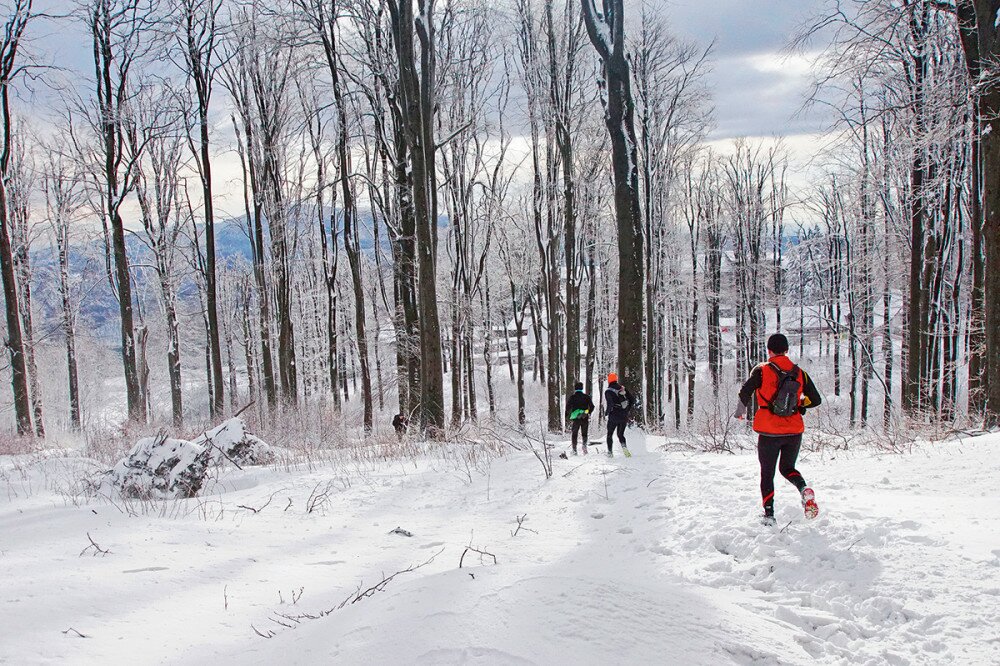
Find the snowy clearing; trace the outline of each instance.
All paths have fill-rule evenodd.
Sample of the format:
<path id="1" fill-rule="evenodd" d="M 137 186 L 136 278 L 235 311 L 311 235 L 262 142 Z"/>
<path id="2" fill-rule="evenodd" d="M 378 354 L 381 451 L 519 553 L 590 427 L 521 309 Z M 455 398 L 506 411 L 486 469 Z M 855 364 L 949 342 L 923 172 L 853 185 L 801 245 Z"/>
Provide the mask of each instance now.
<path id="1" fill-rule="evenodd" d="M 132 518 L 103 501 L 76 505 L 53 489 L 72 480 L 85 462 L 72 458 L 0 459 L 0 576 L 6 582 L 0 601 L 0 664 L 229 663 L 609 664 L 614 663 L 755 664 L 996 664 L 1000 660 L 1000 524 L 992 508 L 999 502 L 994 454 L 1000 435 L 920 447 L 905 455 L 848 452 L 803 454 L 801 469 L 817 492 L 822 512 L 815 522 L 804 521 L 792 486 L 778 480 L 776 528 L 758 526 L 757 464 L 751 452 L 733 456 L 657 450 L 663 440 L 634 441 L 632 459 L 599 455 L 558 460 L 549 482 L 531 453 L 516 453 L 468 472 L 438 457 L 342 471 L 232 470 L 225 482 L 230 490 L 202 498 L 135 504 Z M 411 566 L 372 594 L 364 591 Z"/>

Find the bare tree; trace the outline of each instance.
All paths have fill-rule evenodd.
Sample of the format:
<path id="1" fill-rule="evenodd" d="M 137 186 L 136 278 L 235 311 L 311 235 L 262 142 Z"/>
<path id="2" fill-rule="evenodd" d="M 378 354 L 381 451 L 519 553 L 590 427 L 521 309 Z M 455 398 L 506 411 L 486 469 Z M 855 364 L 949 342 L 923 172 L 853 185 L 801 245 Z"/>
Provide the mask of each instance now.
<path id="1" fill-rule="evenodd" d="M 279 26 L 269 25 L 261 20 L 263 8 L 256 3 L 234 20 L 236 33 L 226 58 L 225 81 L 239 112 L 249 188 L 248 196 L 253 198 L 253 229 L 252 234 L 261 300 L 267 297 L 263 220 L 267 222 L 270 239 L 271 272 L 273 276 L 274 317 L 278 335 L 278 375 L 281 398 L 287 406 L 297 404 L 298 385 L 293 314 L 293 280 L 291 265 L 297 232 L 290 218 L 291 202 L 287 198 L 285 170 L 292 124 L 290 91 L 294 64 L 293 54 L 294 44 L 281 34 L 272 34 Z M 264 354 L 266 391 L 271 399 L 274 373 L 267 370 L 270 346 L 268 333 L 268 344 Z M 262 333 L 271 323 L 261 321 Z"/>
<path id="2" fill-rule="evenodd" d="M 177 310 L 175 259 L 179 240 L 187 215 L 182 203 L 183 197 L 180 176 L 184 143 L 176 123 L 159 126 L 168 101 L 161 95 L 143 97 L 137 101 L 137 132 L 130 136 L 130 141 L 141 141 L 146 144 L 143 158 L 138 165 L 136 188 L 145 234 L 144 241 L 153 257 L 159 289 L 160 302 L 165 319 L 167 344 L 166 356 L 170 388 L 173 423 L 180 427 L 184 418 L 181 369 L 181 346 Z"/>
<path id="3" fill-rule="evenodd" d="M 176 29 L 175 35 L 183 69 L 189 86 L 194 88 L 196 131 L 186 122 L 188 141 L 202 187 L 205 250 L 204 277 L 206 292 L 207 327 L 212 371 L 212 399 L 210 407 L 214 417 L 220 415 L 224 407 L 224 401 L 216 268 L 215 220 L 211 163 L 209 114 L 215 78 L 221 64 L 219 44 L 221 30 L 220 17 L 223 0 L 180 0 L 175 9 Z M 175 420 L 178 414 L 175 403 Z"/>
<path id="4" fill-rule="evenodd" d="M 353 290 L 355 334 L 362 380 L 361 396 L 363 405 L 363 423 L 366 431 L 371 431 L 373 424 L 373 401 L 365 309 L 365 293 L 362 280 L 359 220 L 354 187 L 351 181 L 352 170 L 348 100 L 344 90 L 343 62 L 339 44 L 342 28 L 340 24 L 346 20 L 337 0 L 313 0 L 306 7 L 306 13 L 321 43 L 330 78 L 337 115 L 337 131 L 336 150 L 342 208 L 345 252 L 348 258 Z"/>
<path id="5" fill-rule="evenodd" d="M 259 307 L 257 309 L 261 357 L 260 366 L 267 405 L 273 409 L 277 404 L 277 395 L 271 339 L 271 305 L 272 301 L 267 266 L 267 251 L 264 240 L 264 215 L 262 185 L 259 175 L 260 169 L 259 142 L 250 82 L 249 63 L 241 45 L 249 41 L 248 37 L 240 36 L 231 47 L 227 55 L 227 66 L 224 72 L 224 82 L 236 110 L 232 118 L 237 141 L 237 151 L 240 159 L 243 185 L 243 195 L 246 219 L 246 231 L 250 246 Z"/>
<path id="6" fill-rule="evenodd" d="M 13 258 L 18 290 L 18 297 L 29 391 L 34 423 L 34 434 L 41 439 L 45 436 L 43 400 L 37 366 L 35 329 L 32 308 L 32 286 L 33 278 L 31 248 L 34 232 L 30 219 L 32 191 L 34 187 L 34 166 L 31 162 L 31 156 L 26 150 L 22 129 L 16 126 L 10 142 L 12 147 L 10 165 L 7 171 L 7 218 L 10 225 Z"/>
<path id="7" fill-rule="evenodd" d="M 996 63 L 1000 53 L 999 4 L 993 0 L 955 0 L 956 13 L 968 71 L 975 86 L 975 115 L 977 131 L 973 138 L 972 167 L 972 302 L 974 335 L 970 343 L 970 380 L 973 404 L 978 407 L 986 406 L 986 425 L 995 426 L 1000 422 L 1000 281 L 985 279 L 985 270 L 991 263 L 1000 261 L 1000 144 L 997 122 L 1000 117 L 1000 82 L 997 78 Z M 985 392 L 985 402 L 979 397 Z"/>
<path id="8" fill-rule="evenodd" d="M 414 19 L 413 0 L 388 0 L 394 42 L 398 58 L 402 115 L 410 161 L 416 229 L 421 376 L 420 408 L 423 426 L 434 436 L 442 434 L 444 425 L 444 400 L 442 350 L 436 288 L 437 222 L 438 215 L 435 168 L 434 118 L 436 103 L 436 50 L 434 12 L 436 0 L 419 0 L 419 22 Z M 419 41 L 419 59 L 415 41 L 415 35 Z"/>
<path id="9" fill-rule="evenodd" d="M 27 27 L 32 17 L 32 0 L 16 0 L 6 20 L 3 34 L 0 38 L 0 114 L 3 124 L 3 143 L 0 147 L 0 259 L 6 308 L 7 334 L 6 344 L 10 354 L 15 415 L 18 433 L 23 435 L 31 433 L 32 425 L 24 345 L 22 333 L 18 291 L 12 248 L 7 185 L 11 156 L 13 119 L 11 115 L 10 98 L 11 84 L 23 70 L 18 61 L 19 49 Z"/>
<path id="10" fill-rule="evenodd" d="M 47 219 L 51 228 L 57 262 L 61 325 L 66 351 L 70 421 L 72 428 L 79 429 L 82 421 L 77 356 L 76 321 L 76 309 L 70 261 L 72 235 L 71 230 L 83 204 L 82 179 L 74 169 L 72 161 L 52 146 L 48 148 L 48 159 L 43 165 L 41 186 L 45 199 Z"/>
<path id="11" fill-rule="evenodd" d="M 84 10 L 84 18 L 92 38 L 95 73 L 95 101 L 89 117 L 97 142 L 93 155 L 94 163 L 102 165 L 100 171 L 94 175 L 96 196 L 105 232 L 108 277 L 119 303 L 122 350 L 129 418 L 142 422 L 147 418 L 147 400 L 142 390 L 137 352 L 137 335 L 132 284 L 122 207 L 135 187 L 139 154 L 130 151 L 126 137 L 132 113 L 131 104 L 141 83 L 133 80 L 136 69 L 150 49 L 149 40 L 154 17 L 153 7 L 148 0 L 88 0 Z M 142 146 L 133 144 L 132 148 L 141 150 Z"/>
<path id="12" fill-rule="evenodd" d="M 581 0 L 588 33 L 604 65 L 606 91 L 605 122 L 611 139 L 615 192 L 614 198 L 618 232 L 619 282 L 618 307 L 618 372 L 634 396 L 644 396 L 643 339 L 645 266 L 640 258 L 644 256 L 633 95 L 624 28 L 625 20 L 623 0 L 613 0 L 603 3 L 603 8 L 599 13 L 592 0 Z M 636 416 L 641 422 L 642 416 L 640 411 Z"/>

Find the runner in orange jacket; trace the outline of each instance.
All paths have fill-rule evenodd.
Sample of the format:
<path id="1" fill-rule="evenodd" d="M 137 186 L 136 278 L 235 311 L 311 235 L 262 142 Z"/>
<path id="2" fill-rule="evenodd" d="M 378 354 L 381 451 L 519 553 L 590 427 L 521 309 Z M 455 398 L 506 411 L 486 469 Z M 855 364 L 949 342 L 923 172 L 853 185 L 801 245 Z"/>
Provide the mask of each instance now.
<path id="1" fill-rule="evenodd" d="M 770 336 L 767 343 L 768 361 L 755 367 L 739 392 L 739 406 L 734 416 L 739 419 L 745 418 L 752 398 L 756 397 L 756 410 L 752 427 L 758 434 L 758 455 L 761 471 L 761 489 L 764 511 L 763 523 L 767 525 L 774 525 L 774 480 L 775 468 L 800 491 L 806 517 L 813 518 L 819 513 L 813 490 L 809 488 L 795 465 L 800 450 L 805 427 L 803 416 L 806 411 L 821 404 L 822 398 L 808 374 L 796 366 L 788 357 L 789 342 L 781 333 Z M 780 398 L 793 401 L 791 414 L 787 414 L 773 403 Z"/>

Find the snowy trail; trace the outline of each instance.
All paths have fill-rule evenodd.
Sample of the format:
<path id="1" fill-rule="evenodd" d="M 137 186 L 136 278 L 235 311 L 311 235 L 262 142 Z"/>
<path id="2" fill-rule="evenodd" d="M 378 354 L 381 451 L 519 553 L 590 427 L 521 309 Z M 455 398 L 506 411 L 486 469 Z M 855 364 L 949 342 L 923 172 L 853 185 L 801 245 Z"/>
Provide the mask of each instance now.
<path id="1" fill-rule="evenodd" d="M 816 660 L 858 663 L 999 663 L 1000 573 L 1000 548 L 1000 520 L 981 508 L 997 504 L 996 479 L 989 443 L 982 441 L 965 446 L 945 443 L 912 456 L 874 456 L 862 453 L 843 459 L 807 459 L 801 467 L 819 493 L 824 515 L 812 523 L 802 521 L 794 490 L 787 484 L 778 485 L 778 529 L 764 535 L 748 520 L 732 520 L 728 506 L 746 507 L 757 497 L 752 467 L 713 465 L 714 481 L 724 490 L 716 507 L 681 498 L 674 519 L 664 524 L 663 545 L 675 551 L 670 560 L 686 580 L 723 589 L 754 589 L 761 592 L 757 606 L 796 629 L 795 638 Z M 684 475 L 677 479 L 676 494 L 683 498 L 697 497 L 701 489 L 696 476 Z"/>
<path id="2" fill-rule="evenodd" d="M 341 474 L 259 470 L 234 477 L 229 493 L 165 506 L 169 516 L 125 517 L 109 505 L 67 506 L 60 497 L 39 490 L 0 502 L 0 577 L 7 582 L 0 594 L 0 664 L 95 663 L 544 663 L 1000 664 L 1000 523 L 995 515 L 997 476 L 991 455 L 1000 437 L 962 443 L 927 446 L 906 457 L 859 453 L 805 457 L 801 469 L 817 491 L 823 512 L 815 522 L 804 521 L 792 487 L 778 480 L 778 528 L 757 525 L 758 499 L 755 457 L 660 452 L 636 442 L 631 460 L 594 455 L 557 462 L 555 478 L 544 482 L 538 462 L 525 453 L 493 462 L 487 475 L 467 475 L 448 462 L 433 460 Z M 430 564 L 394 579 L 382 592 L 318 619 L 282 620 L 334 608 L 356 589 L 435 556 Z M 311 490 L 331 482 L 330 500 L 311 514 L 303 509 Z M 111 555 L 79 557 L 88 531 Z M 470 553 L 458 569 L 463 549 L 470 544 L 496 555 L 498 564 Z M 267 641 L 255 635 L 250 626 L 276 634 Z M 273 495 L 272 503 L 256 514 L 237 505 L 260 507 Z M 398 525 L 414 534 L 412 538 L 388 533 Z M 515 537 L 516 516 L 526 515 L 524 527 Z M 71 626 L 88 638 L 62 633 Z"/>

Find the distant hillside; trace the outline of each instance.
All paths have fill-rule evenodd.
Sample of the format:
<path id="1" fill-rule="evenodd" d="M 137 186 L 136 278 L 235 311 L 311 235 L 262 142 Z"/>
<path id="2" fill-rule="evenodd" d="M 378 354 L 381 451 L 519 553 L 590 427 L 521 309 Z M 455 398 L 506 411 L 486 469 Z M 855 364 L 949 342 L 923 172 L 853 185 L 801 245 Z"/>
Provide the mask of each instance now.
<path id="1" fill-rule="evenodd" d="M 72 246 L 70 258 L 71 275 L 81 294 L 79 323 L 81 327 L 113 342 L 118 341 L 118 303 L 106 277 L 104 245 L 99 237 L 86 244 Z M 33 273 L 33 306 L 41 321 L 56 321 L 61 307 L 58 295 L 57 260 L 54 248 L 48 244 L 41 244 L 32 251 Z M 149 250 L 138 236 L 130 234 L 126 240 L 137 293 L 144 299 L 144 308 L 157 309 L 155 273 Z M 216 252 L 220 263 L 236 260 L 251 261 L 251 245 L 245 229 L 245 220 L 231 218 L 216 224 Z M 363 210 L 359 212 L 361 233 L 361 245 L 364 252 L 372 252 L 375 246 L 372 231 L 373 218 L 370 211 Z M 196 286 L 192 280 L 186 280 L 180 285 L 179 296 L 182 302 L 189 305 L 196 304 L 197 296 Z M 300 219 L 299 232 L 303 235 L 316 233 L 317 218 Z M 390 251 L 388 238 L 383 229 L 380 240 L 385 251 Z M 447 227 L 447 216 L 439 216 L 439 227 Z M 191 242 L 189 233 L 178 240 L 186 246 Z M 179 267 L 180 272 L 189 273 L 191 269 L 183 258 L 185 263 Z M 344 230 L 338 214 L 338 235 Z M 204 242 L 203 228 L 198 228 L 202 246 Z M 270 239 L 265 226 L 265 245 L 269 245 Z M 184 247 L 181 254 L 190 255 L 189 247 Z"/>

